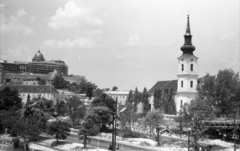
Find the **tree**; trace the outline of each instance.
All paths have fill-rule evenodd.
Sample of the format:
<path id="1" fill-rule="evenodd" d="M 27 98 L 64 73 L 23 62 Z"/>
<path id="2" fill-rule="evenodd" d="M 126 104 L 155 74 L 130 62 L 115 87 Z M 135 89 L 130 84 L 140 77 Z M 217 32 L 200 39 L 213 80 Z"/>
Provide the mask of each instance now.
<path id="1" fill-rule="evenodd" d="M 69 134 L 70 136 L 70 125 L 68 123 L 60 121 L 57 120 L 57 121 L 52 122 L 47 125 L 47 133 L 51 135 L 55 135 L 55 139 L 57 140 L 57 144 L 58 144 L 58 140 L 61 139 L 66 139 Z"/>
<path id="2" fill-rule="evenodd" d="M 160 89 L 155 89 L 154 94 L 154 102 L 153 100 L 154 104 L 154 108 L 156 109 L 160 109 L 162 105 L 163 102 L 162 97 L 162 90 Z"/>
<path id="3" fill-rule="evenodd" d="M 142 100 L 144 109 L 143 107 L 143 115 L 145 116 L 150 109 L 149 107 L 150 103 L 149 105 L 149 101 L 148 97 L 149 99 L 149 94 L 147 92 L 146 86 L 143 91 Z"/>
<path id="4" fill-rule="evenodd" d="M 91 106 L 94 107 L 100 106 L 104 106 L 110 109 L 111 112 L 114 112 L 116 109 L 116 101 L 111 97 L 106 94 L 107 93 L 102 93 L 101 95 L 97 97 L 91 102 Z"/>
<path id="5" fill-rule="evenodd" d="M 13 131 L 17 132 L 17 135 L 24 139 L 24 151 L 26 151 L 28 147 L 29 142 L 34 140 L 38 140 L 41 133 L 42 132 L 40 127 L 39 122 L 36 117 L 32 116 L 31 116 L 26 119 L 24 119 L 22 118 L 18 120 L 13 129 Z"/>
<path id="6" fill-rule="evenodd" d="M 198 86 L 197 88 L 199 97 L 202 99 L 207 99 L 214 108 L 216 112 L 217 117 L 223 117 L 233 113 L 231 112 L 234 111 L 234 108 L 240 107 L 240 81 L 238 73 L 236 74 L 230 69 L 226 69 L 224 70 L 220 70 L 217 75 L 218 76 L 211 76 L 208 74 L 204 77 L 203 77 L 202 81 Z"/>
<path id="7" fill-rule="evenodd" d="M 61 100 L 62 101 L 59 101 L 56 105 L 56 109 L 58 117 L 59 116 L 65 116 L 65 115 L 67 112 L 67 106 L 65 102 Z"/>
<path id="8" fill-rule="evenodd" d="M 66 104 L 67 108 L 67 110 L 68 114 L 72 121 L 72 125 L 74 126 L 78 123 L 79 125 L 79 120 L 83 118 L 85 114 L 86 109 L 85 108 L 84 104 L 83 103 L 77 96 L 74 96 L 72 97 L 68 100 Z"/>
<path id="9" fill-rule="evenodd" d="M 87 141 L 89 141 L 91 140 L 87 137 L 90 136 L 95 136 L 99 131 L 99 125 L 95 123 L 90 119 L 86 118 L 85 121 L 83 121 L 79 130 L 78 136 L 79 134 L 79 139 L 83 139 L 84 148 L 88 147 L 87 146 Z"/>
<path id="10" fill-rule="evenodd" d="M 162 104 L 165 115 L 166 114 L 170 114 L 175 115 L 176 113 L 176 106 L 174 98 L 173 89 L 165 89 L 163 96 L 162 95 L 163 105 Z"/>
<path id="11" fill-rule="evenodd" d="M 160 144 L 160 138 L 162 125 L 164 124 L 163 118 L 162 111 L 161 112 L 158 108 L 158 110 L 155 110 L 147 113 L 147 115 L 145 117 L 144 122 L 145 124 L 150 126 L 150 128 L 152 128 L 156 130 L 155 138 L 158 143 L 159 146 Z"/>
<path id="12" fill-rule="evenodd" d="M 10 88 L 8 87 L 4 87 L 4 88 L 0 90 L 0 110 L 9 110 L 7 109 L 13 108 L 15 110 L 21 109 L 22 105 L 22 101 L 20 97 L 19 98 L 19 93 L 15 90 L 10 90 Z"/>
<path id="13" fill-rule="evenodd" d="M 41 77 L 37 77 L 38 85 L 46 85 L 46 80 L 44 79 L 39 78 Z"/>
<path id="14" fill-rule="evenodd" d="M 93 122 L 99 125 L 102 125 L 109 124 L 111 121 L 112 112 L 111 111 L 108 107 L 104 106 L 95 106 L 97 107 L 92 107 L 87 113 L 84 119 L 90 120 L 89 119 Z"/>
<path id="15" fill-rule="evenodd" d="M 191 103 L 189 104 L 185 104 L 183 108 L 183 127 L 187 128 L 191 128 L 193 138 L 194 138 L 192 143 L 194 146 L 194 150 L 197 150 L 198 146 L 197 143 L 200 139 L 204 138 L 204 133 L 206 129 L 204 122 L 207 120 L 211 120 L 214 116 L 214 112 L 213 107 L 209 104 L 210 102 L 206 99 L 204 100 L 200 98 L 196 98 L 195 100 L 191 101 Z"/>
<path id="16" fill-rule="evenodd" d="M 70 83 L 65 80 L 64 79 L 60 74 L 57 74 L 53 79 L 52 85 L 53 83 L 54 88 L 59 89 L 63 89 L 68 88 L 68 84 Z"/>
<path id="17" fill-rule="evenodd" d="M 112 89 L 112 91 L 117 91 L 118 89 L 117 85 L 116 87 L 115 85 Z"/>

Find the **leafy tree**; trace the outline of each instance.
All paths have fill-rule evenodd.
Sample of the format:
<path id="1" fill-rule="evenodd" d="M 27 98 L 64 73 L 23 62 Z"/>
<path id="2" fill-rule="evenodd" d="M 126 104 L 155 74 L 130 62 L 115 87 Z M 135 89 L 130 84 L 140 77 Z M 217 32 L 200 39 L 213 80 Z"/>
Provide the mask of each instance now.
<path id="1" fill-rule="evenodd" d="M 94 107 L 100 106 L 104 106 L 110 109 L 111 112 L 114 112 L 116 109 L 116 101 L 111 97 L 106 94 L 107 93 L 102 93 L 101 95 L 97 97 L 91 102 L 91 106 Z"/>
<path id="2" fill-rule="evenodd" d="M 44 79 L 39 78 L 41 77 L 37 77 L 38 85 L 46 85 L 46 80 Z"/>
<path id="3" fill-rule="evenodd" d="M 74 96 L 72 97 L 68 100 L 66 104 L 67 108 L 67 110 L 68 114 L 72 121 L 72 125 L 75 126 L 78 122 L 79 124 L 79 120 L 83 118 L 85 114 L 86 109 L 85 108 L 84 104 L 83 103 L 77 96 Z"/>
<path id="4" fill-rule="evenodd" d="M 10 88 L 8 87 L 4 87 L 4 88 L 0 90 L 0 110 L 9 110 L 7 109 L 13 108 L 15 110 L 21 109 L 22 105 L 22 101 L 20 97 L 19 98 L 19 93 L 15 90 L 10 90 Z"/>
<path id="5" fill-rule="evenodd" d="M 43 112 L 48 114 L 52 116 L 54 116 L 55 108 L 53 104 L 53 101 L 51 100 L 49 100 L 45 98 L 37 97 L 39 98 L 34 98 L 32 99 L 32 103 L 36 103 L 35 106 L 35 108 L 37 108 L 41 110 Z"/>
<path id="6" fill-rule="evenodd" d="M 220 70 L 217 75 L 218 76 L 211 76 L 208 74 L 203 78 L 201 83 L 199 84 L 197 88 L 199 97 L 202 99 L 207 99 L 214 108 L 218 117 L 223 117 L 233 113 L 231 112 L 234 111 L 234 108 L 240 107 L 240 81 L 238 73 L 236 74 L 230 69 L 226 69 L 224 70 Z"/>
<path id="7" fill-rule="evenodd" d="M 161 127 L 164 123 L 162 112 L 162 110 L 161 112 L 158 108 L 158 110 L 155 110 L 147 113 L 147 115 L 145 117 L 144 122 L 145 124 L 150 126 L 150 128 L 154 128 L 152 129 L 156 130 L 155 138 L 158 143 L 159 146 L 160 144 Z"/>
<path id="8" fill-rule="evenodd" d="M 118 89 L 117 85 L 116 87 L 115 85 L 112 89 L 112 91 L 117 91 Z"/>
<path id="9" fill-rule="evenodd" d="M 97 107 L 92 107 L 87 113 L 85 117 L 85 119 L 89 120 L 89 119 L 93 122 L 100 125 L 104 125 L 109 123 L 111 122 L 110 118 L 111 118 L 112 114 L 111 110 L 108 107 L 104 106 L 95 106 Z"/>
<path id="10" fill-rule="evenodd" d="M 68 88 L 68 86 L 69 82 L 65 80 L 64 79 L 60 74 L 57 74 L 53 79 L 52 85 L 53 83 L 54 88 L 59 89 L 63 89 Z"/>
<path id="11" fill-rule="evenodd" d="M 56 105 L 56 109 L 58 117 L 59 116 L 65 116 L 65 115 L 67 112 L 67 106 L 65 102 L 61 100 L 62 101 L 59 101 Z"/>
<path id="12" fill-rule="evenodd" d="M 189 104 L 185 104 L 183 107 L 183 127 L 187 128 L 191 128 L 193 138 L 194 138 L 192 143 L 194 147 L 194 150 L 197 150 L 198 148 L 197 142 L 201 139 L 204 138 L 204 133 L 206 129 L 204 122 L 207 120 L 211 120 L 214 116 L 214 111 L 212 107 L 207 99 L 204 100 L 200 98 L 196 98 L 195 100 L 191 101 L 191 103 Z"/>
<path id="13" fill-rule="evenodd" d="M 58 140 L 61 139 L 66 139 L 69 134 L 70 136 L 70 125 L 68 123 L 60 121 L 56 121 L 49 123 L 47 126 L 47 133 L 51 135 L 55 135 L 55 139 L 57 140 L 57 144 L 58 144 Z"/>
<path id="14" fill-rule="evenodd" d="M 89 136 L 93 136 L 97 135 L 97 132 L 98 134 L 100 127 L 99 129 L 99 125 L 95 123 L 90 119 L 86 118 L 86 122 L 85 120 L 81 125 L 80 130 L 79 128 L 79 133 L 78 133 L 80 141 L 82 138 L 83 140 L 84 148 L 87 148 L 87 141 L 89 141 L 91 140 L 87 137 Z"/>
<path id="15" fill-rule="evenodd" d="M 92 96 L 96 97 L 102 94 L 104 90 L 99 88 L 98 88 L 94 91 L 94 95 Z"/>
<path id="16" fill-rule="evenodd" d="M 17 135 L 24 139 L 24 151 L 26 151 L 28 147 L 29 142 L 34 140 L 38 140 L 41 133 L 42 132 L 40 127 L 39 122 L 36 117 L 32 116 L 30 116 L 26 119 L 20 118 L 14 126 L 13 129 L 13 131 L 17 132 Z"/>
<path id="17" fill-rule="evenodd" d="M 133 93 L 132 89 L 131 91 L 130 89 L 126 102 L 131 103 L 135 102 L 134 101 L 134 100 L 133 97 L 134 99 Z"/>

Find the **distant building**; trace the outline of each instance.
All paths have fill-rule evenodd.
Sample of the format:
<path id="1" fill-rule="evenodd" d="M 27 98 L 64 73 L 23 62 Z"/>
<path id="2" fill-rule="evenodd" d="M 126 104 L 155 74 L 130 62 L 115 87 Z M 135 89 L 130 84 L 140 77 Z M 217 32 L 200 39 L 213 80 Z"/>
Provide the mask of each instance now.
<path id="1" fill-rule="evenodd" d="M 0 62 L 1 65 L 2 63 L 3 69 L 5 72 L 16 73 L 22 73 L 24 72 L 36 74 L 49 74 L 49 73 L 54 71 L 54 69 L 58 69 L 63 75 L 68 75 L 68 67 L 63 60 L 55 60 L 45 61 L 43 54 L 39 51 L 33 56 L 32 62 L 16 61 L 13 63 L 9 63 L 5 60 L 1 61 Z"/>
<path id="2" fill-rule="evenodd" d="M 123 105 L 125 105 L 129 92 L 127 91 L 122 91 L 118 90 L 116 91 L 106 91 L 105 93 L 109 96 L 110 96 L 114 99 L 118 98 L 118 104 Z"/>
<path id="3" fill-rule="evenodd" d="M 152 95 L 150 99 L 150 102 L 153 109 L 153 94 L 155 90 L 156 89 L 167 90 L 172 89 L 175 96 L 176 109 L 178 113 L 182 107 L 185 103 L 190 103 L 191 100 L 195 99 L 196 95 L 197 97 L 197 92 L 196 87 L 198 83 L 198 67 L 197 69 L 198 62 L 198 58 L 192 52 L 196 49 L 195 48 L 192 44 L 192 37 L 190 29 L 189 17 L 188 15 L 186 32 L 184 36 L 184 44 L 181 48 L 181 49 L 183 53 L 178 59 L 178 72 L 177 74 L 178 80 L 160 81 L 155 84 L 149 91 L 148 93 Z"/>
<path id="4" fill-rule="evenodd" d="M 59 92 L 51 86 L 8 86 L 11 90 L 17 90 L 19 94 L 19 97 L 22 98 L 22 102 L 24 103 L 28 102 L 27 101 L 28 94 L 30 97 L 30 99 L 37 98 L 45 98 L 49 100 L 52 100 L 54 104 L 56 104 L 58 99 L 59 99 Z M 2 85 L 1 89 L 5 87 L 7 86 L 3 86 Z"/>

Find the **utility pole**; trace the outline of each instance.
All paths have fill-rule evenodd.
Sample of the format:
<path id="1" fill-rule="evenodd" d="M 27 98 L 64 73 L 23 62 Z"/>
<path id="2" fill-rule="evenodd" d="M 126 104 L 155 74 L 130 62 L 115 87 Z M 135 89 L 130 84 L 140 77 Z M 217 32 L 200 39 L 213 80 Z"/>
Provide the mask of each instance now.
<path id="1" fill-rule="evenodd" d="M 236 151 L 236 134 L 237 136 L 236 131 L 237 131 L 236 128 L 236 119 L 237 109 L 235 109 L 234 112 L 234 151 Z"/>
<path id="2" fill-rule="evenodd" d="M 112 130 L 112 151 L 116 151 L 116 122 L 117 112 L 117 107 L 118 99 L 116 96 L 116 111 L 114 112 L 113 113 L 112 117 L 113 121 Z"/>

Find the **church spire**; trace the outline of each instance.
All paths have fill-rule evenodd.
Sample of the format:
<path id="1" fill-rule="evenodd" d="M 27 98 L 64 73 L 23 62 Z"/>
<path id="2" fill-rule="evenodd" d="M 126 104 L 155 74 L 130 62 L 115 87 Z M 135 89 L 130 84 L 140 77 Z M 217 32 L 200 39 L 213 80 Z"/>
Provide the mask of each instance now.
<path id="1" fill-rule="evenodd" d="M 191 34 L 190 27 L 189 15 L 188 14 L 187 21 L 187 25 L 186 32 L 184 36 L 185 42 L 183 46 L 182 45 L 181 49 L 183 52 L 183 54 L 193 54 L 193 52 L 195 49 L 195 48 L 192 44 L 191 40 L 192 36 Z"/>

